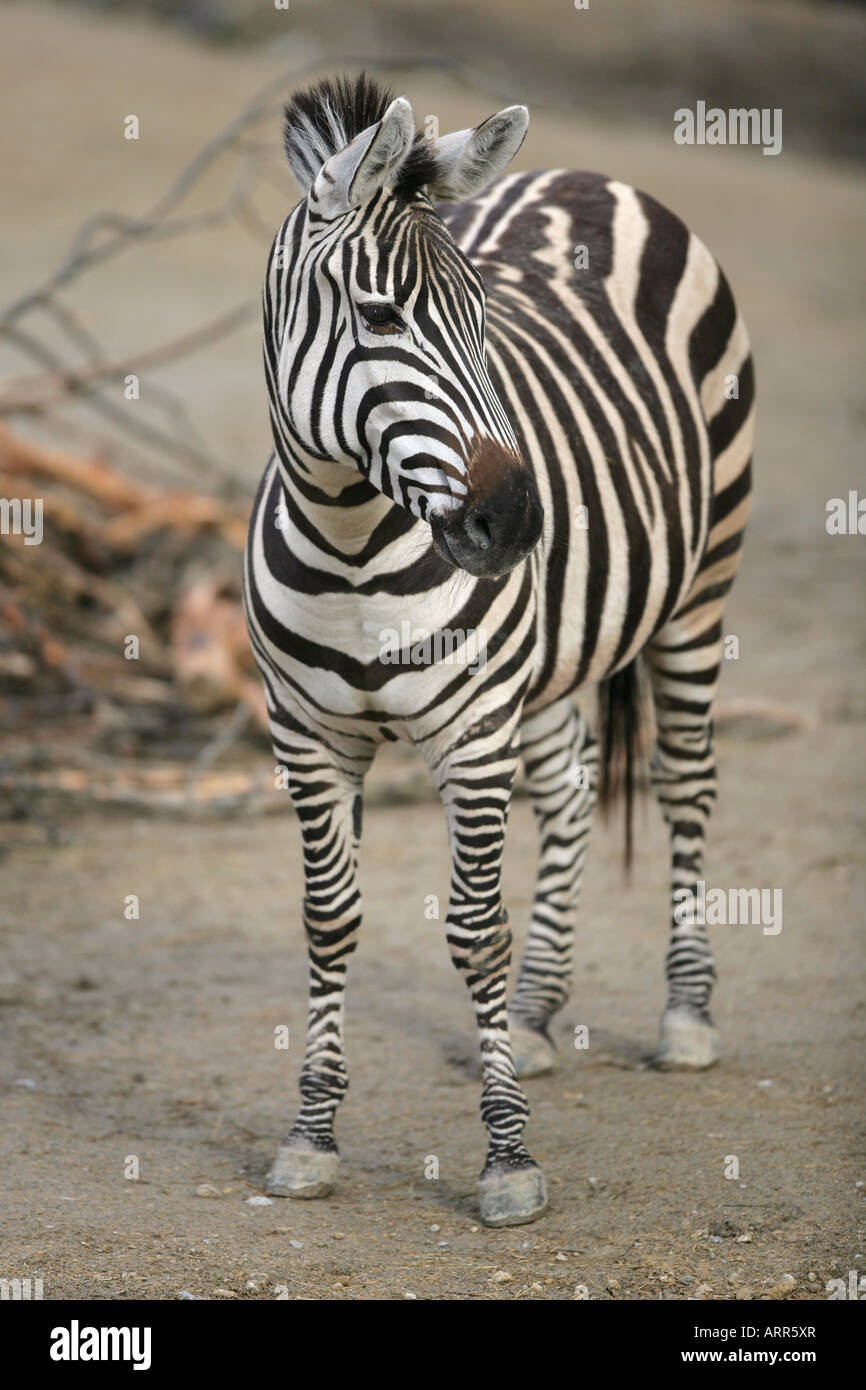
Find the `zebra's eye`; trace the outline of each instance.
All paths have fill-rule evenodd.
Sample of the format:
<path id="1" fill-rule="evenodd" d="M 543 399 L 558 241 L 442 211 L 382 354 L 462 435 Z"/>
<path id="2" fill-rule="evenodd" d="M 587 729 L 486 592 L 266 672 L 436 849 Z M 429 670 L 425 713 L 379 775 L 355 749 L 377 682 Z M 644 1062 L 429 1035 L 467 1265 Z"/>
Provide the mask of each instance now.
<path id="1" fill-rule="evenodd" d="M 385 335 L 397 333 L 403 331 L 403 324 L 393 304 L 382 302 L 366 302 L 358 306 L 361 315 L 369 329 L 376 334 Z"/>

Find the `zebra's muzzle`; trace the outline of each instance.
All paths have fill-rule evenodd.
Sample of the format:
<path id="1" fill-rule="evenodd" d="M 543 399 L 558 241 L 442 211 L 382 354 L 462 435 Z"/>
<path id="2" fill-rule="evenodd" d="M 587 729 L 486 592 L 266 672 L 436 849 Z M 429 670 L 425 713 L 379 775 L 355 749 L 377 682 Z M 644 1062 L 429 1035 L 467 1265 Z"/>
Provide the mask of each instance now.
<path id="1" fill-rule="evenodd" d="M 503 479 L 481 497 L 472 496 L 457 510 L 431 516 L 430 521 L 435 548 L 449 563 L 478 577 L 500 576 L 509 572 L 533 550 L 541 535 L 543 514 L 534 478 L 523 465 L 512 465 Z"/>

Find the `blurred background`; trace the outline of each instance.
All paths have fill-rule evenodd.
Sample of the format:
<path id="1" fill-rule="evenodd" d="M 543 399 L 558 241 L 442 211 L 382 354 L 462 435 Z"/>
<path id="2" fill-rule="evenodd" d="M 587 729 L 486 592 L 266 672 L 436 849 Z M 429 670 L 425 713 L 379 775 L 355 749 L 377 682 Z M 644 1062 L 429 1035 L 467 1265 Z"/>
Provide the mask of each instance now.
<path id="1" fill-rule="evenodd" d="M 4 1222 L 21 1273 L 45 1271 L 47 1296 L 268 1297 L 261 1270 L 304 1297 L 534 1297 L 570 1297 L 578 1279 L 597 1297 L 756 1297 L 773 1287 L 811 1298 L 826 1279 L 864 1266 L 862 1159 L 853 1152 L 863 1031 L 864 537 L 827 533 L 827 502 L 864 494 L 864 7 L 803 0 L 461 0 L 145 0 L 0 3 L 0 500 L 44 499 L 43 543 L 0 534 L 0 855 L 5 855 L 0 1017 L 16 1021 L 3 1066 L 5 1171 L 23 1184 Z M 532 1084 L 533 1123 L 555 1192 L 554 1212 L 527 1240 L 471 1226 L 479 1145 L 472 1022 L 425 897 L 448 892 L 446 833 L 424 772 L 401 745 L 387 746 L 370 774 L 362 872 L 368 915 L 350 996 L 352 1087 L 343 1118 L 352 1174 L 335 1209 L 310 1202 L 287 1218 L 306 1249 L 290 1256 L 239 1200 L 263 1175 L 288 1118 L 286 1065 L 300 1061 L 305 970 L 296 836 L 278 790 L 238 601 L 245 518 L 270 445 L 260 346 L 259 293 L 271 237 L 297 196 L 282 155 L 280 110 L 289 93 L 319 76 L 367 66 L 448 132 L 516 101 L 531 107 L 531 126 L 515 168 L 594 168 L 652 193 L 700 235 L 724 267 L 753 338 L 758 398 L 754 515 L 726 620 L 740 655 L 726 664 L 717 714 L 721 791 L 709 847 L 711 880 L 784 889 L 785 929 L 777 939 L 744 929 L 717 933 L 724 1066 L 709 1077 L 658 1077 L 641 1063 L 660 1013 L 667 896 L 667 838 L 657 815 L 642 816 L 632 885 L 621 884 L 619 827 L 595 830 L 579 924 L 576 999 L 560 1017 L 561 1073 Z M 675 144 L 674 112 L 697 105 L 782 109 L 782 152 Z M 536 858 L 531 810 L 518 798 L 509 829 L 505 892 L 519 944 L 528 917 Z M 126 1153 L 141 1154 L 154 1186 L 114 1181 Z M 745 1154 L 747 1191 L 717 1178 L 728 1152 Z M 569 1030 L 590 1018 L 591 1052 L 570 1051 Z M 274 1052 L 273 1028 L 291 1022 L 292 1056 Z M 441 1155 L 442 1183 L 423 1182 L 423 1156 Z M 515 1277 L 490 1286 L 490 1251 Z"/>

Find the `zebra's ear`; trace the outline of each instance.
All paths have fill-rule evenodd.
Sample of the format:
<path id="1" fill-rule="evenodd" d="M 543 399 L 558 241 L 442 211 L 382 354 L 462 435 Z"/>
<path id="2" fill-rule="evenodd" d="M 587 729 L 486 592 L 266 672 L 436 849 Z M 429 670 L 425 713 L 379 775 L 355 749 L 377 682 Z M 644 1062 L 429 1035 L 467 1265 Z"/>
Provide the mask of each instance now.
<path id="1" fill-rule="evenodd" d="M 494 114 L 474 129 L 463 130 L 440 138 L 436 143 L 436 155 L 439 172 L 427 188 L 432 201 L 456 201 L 474 196 L 480 192 L 502 172 L 520 148 L 528 128 L 529 112 L 525 106 L 515 105 Z"/>
<path id="2" fill-rule="evenodd" d="M 392 102 L 378 123 L 367 128 L 324 163 L 313 181 L 309 197 L 323 217 L 334 217 L 362 204 L 394 176 L 411 148 L 414 138 L 414 124 L 411 106 L 405 98 L 399 97 Z"/>

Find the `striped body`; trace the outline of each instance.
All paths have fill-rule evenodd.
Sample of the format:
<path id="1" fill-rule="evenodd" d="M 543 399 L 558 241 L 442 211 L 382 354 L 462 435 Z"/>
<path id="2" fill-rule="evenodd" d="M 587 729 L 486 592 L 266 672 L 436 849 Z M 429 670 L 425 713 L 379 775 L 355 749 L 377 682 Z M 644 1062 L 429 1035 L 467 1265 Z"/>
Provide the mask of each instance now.
<path id="1" fill-rule="evenodd" d="M 692 593 L 697 572 L 711 591 L 732 578 L 748 508 L 753 396 L 748 341 L 724 278 L 704 245 L 655 201 L 597 175 L 550 173 L 509 175 L 478 199 L 442 211 L 455 238 L 483 273 L 487 291 L 487 344 L 491 376 L 539 485 L 546 521 L 540 545 L 515 571 L 501 579 L 480 579 L 448 569 L 433 553 L 428 526 L 399 510 L 377 491 L 333 505 L 346 486 L 345 469 L 333 464 L 325 506 L 303 491 L 303 527 L 273 524 L 286 507 L 283 480 L 294 472 L 272 459 L 258 496 L 251 533 L 255 591 L 263 603 L 251 607 L 253 637 L 269 677 L 283 684 L 282 699 L 313 727 L 334 736 L 380 741 L 392 732 L 417 742 L 452 734 L 487 712 L 520 691 L 529 713 L 610 674 L 638 654 Z M 400 629 L 408 615 L 415 630 L 487 631 L 486 699 L 474 674 L 454 663 L 384 664 L 381 633 Z M 572 268 L 577 246 L 587 247 L 588 269 Z M 723 383 L 735 374 L 740 396 L 726 401 Z"/>
<path id="2" fill-rule="evenodd" d="M 731 554 L 730 537 L 739 540 L 748 507 L 752 393 L 747 335 L 717 265 L 701 242 L 654 200 L 595 175 L 555 173 L 508 176 L 474 207 L 457 208 L 446 219 L 463 247 L 481 269 L 488 286 L 488 340 L 493 376 L 539 484 L 549 526 L 533 559 L 538 615 L 535 670 L 527 704 L 531 710 L 589 681 L 601 680 L 640 652 L 691 591 L 699 566 L 709 569 Z M 723 380 L 739 375 L 739 399 L 725 402 Z M 587 269 L 574 270 L 571 263 L 576 247 L 586 247 Z M 734 572 L 730 564 L 714 571 L 715 581 Z"/>

